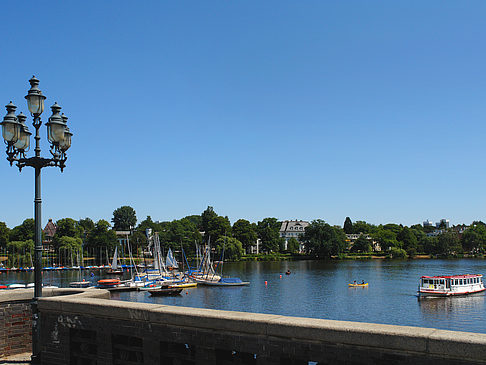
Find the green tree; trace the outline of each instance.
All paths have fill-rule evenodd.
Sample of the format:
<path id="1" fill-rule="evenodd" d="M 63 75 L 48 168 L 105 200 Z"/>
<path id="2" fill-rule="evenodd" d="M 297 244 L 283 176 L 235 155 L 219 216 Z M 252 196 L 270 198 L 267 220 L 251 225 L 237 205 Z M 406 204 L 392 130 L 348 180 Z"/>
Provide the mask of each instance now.
<path id="1" fill-rule="evenodd" d="M 238 219 L 233 225 L 232 229 L 234 237 L 242 243 L 244 249 L 248 254 L 250 247 L 255 244 L 258 237 L 253 225 L 247 220 L 243 219 Z"/>
<path id="2" fill-rule="evenodd" d="M 10 235 L 9 240 L 12 241 L 21 241 L 34 240 L 35 232 L 35 226 L 34 219 L 28 218 L 30 219 L 25 219 L 21 225 L 15 227 L 10 231 Z"/>
<path id="3" fill-rule="evenodd" d="M 189 215 L 191 216 L 187 216 L 183 219 L 189 220 L 197 229 L 199 229 L 202 223 L 202 216 L 200 215 Z"/>
<path id="4" fill-rule="evenodd" d="M 397 235 L 402 231 L 403 227 L 404 226 L 396 224 L 390 223 L 389 224 L 385 224 L 383 227 L 384 230 L 391 231 L 396 235 Z"/>
<path id="5" fill-rule="evenodd" d="M 220 236 L 221 237 L 226 235 L 227 236 L 231 235 L 231 224 L 228 217 L 216 216 L 209 221 L 207 231 L 205 231 L 205 237 L 210 237 L 213 242 L 218 240 Z"/>
<path id="6" fill-rule="evenodd" d="M 281 242 L 283 241 L 283 238 L 280 238 L 279 230 L 281 225 L 276 218 L 266 218 L 257 223 L 257 233 L 261 241 L 261 250 L 268 253 L 272 252 L 276 252 L 279 250 Z"/>
<path id="7" fill-rule="evenodd" d="M 463 247 L 465 251 L 475 253 L 480 253 L 484 252 L 486 245 L 486 225 L 482 224 L 478 224 L 472 225 L 464 231 L 461 238 Z"/>
<path id="8" fill-rule="evenodd" d="M 364 221 L 357 221 L 353 224 L 353 228 L 352 233 L 360 234 L 361 233 L 366 234 L 370 234 L 376 231 L 376 226 L 375 226 Z"/>
<path id="9" fill-rule="evenodd" d="M 201 236 L 197 227 L 192 220 L 185 218 L 179 220 L 175 220 L 169 223 L 164 225 L 163 230 L 159 235 L 162 244 L 167 250 L 170 246 L 174 250 L 180 250 L 181 245 L 186 253 L 191 253 L 194 247 L 194 242 L 201 242 Z"/>
<path id="10" fill-rule="evenodd" d="M 55 238 L 56 236 L 63 237 L 61 236 L 73 237 L 77 237 L 81 236 L 82 232 L 82 228 L 78 226 L 78 222 L 75 220 L 71 218 L 65 218 L 58 220 L 56 223 L 56 231 Z"/>
<path id="11" fill-rule="evenodd" d="M 383 251 L 384 250 L 388 250 L 392 248 L 393 247 L 398 247 L 400 246 L 398 240 L 397 242 L 396 234 L 392 231 L 383 229 L 381 225 L 377 230 L 372 236 L 380 245 Z"/>
<path id="12" fill-rule="evenodd" d="M 347 234 L 352 234 L 353 232 L 353 224 L 350 218 L 351 217 L 346 217 L 343 227 L 344 232 Z"/>
<path id="13" fill-rule="evenodd" d="M 87 239 L 90 234 L 94 228 L 96 224 L 88 217 L 84 219 L 80 219 L 77 223 L 77 226 L 80 233 L 80 238 L 81 236 L 83 243 L 87 242 Z"/>
<path id="14" fill-rule="evenodd" d="M 403 227 L 399 234 L 397 236 L 397 240 L 402 243 L 401 244 L 402 248 L 407 252 L 408 256 L 412 257 L 416 255 L 418 242 L 416 237 L 411 229 L 407 227 Z"/>
<path id="15" fill-rule="evenodd" d="M 101 248 L 105 249 L 105 248 L 110 250 L 114 248 L 117 243 L 116 235 L 114 231 L 110 229 L 110 224 L 106 220 L 100 219 L 95 225 L 95 227 L 88 238 L 88 247 L 95 248 Z M 96 255 L 99 252 L 95 251 Z"/>
<path id="16" fill-rule="evenodd" d="M 462 248 L 460 240 L 458 234 L 455 232 L 450 231 L 443 233 L 438 236 L 437 245 L 435 248 L 435 253 L 441 255 L 452 255 L 457 253 L 462 252 Z"/>
<path id="17" fill-rule="evenodd" d="M 204 234 L 204 239 L 206 243 L 209 238 L 209 236 L 208 232 L 210 228 L 209 225 L 210 225 L 210 221 L 218 216 L 214 211 L 213 207 L 209 206 L 208 206 L 206 210 L 201 214 L 201 223 L 200 230 L 205 233 Z"/>
<path id="18" fill-rule="evenodd" d="M 118 208 L 113 212 L 113 216 L 112 221 L 115 230 L 123 231 L 127 231 L 132 229 L 136 224 L 137 220 L 135 211 L 132 207 L 128 206 L 123 206 Z"/>
<path id="19" fill-rule="evenodd" d="M 148 244 L 147 239 L 145 233 L 140 231 L 141 230 L 135 230 L 129 238 L 132 249 L 132 252 L 134 256 L 139 250 L 139 249 L 144 247 Z"/>
<path id="20" fill-rule="evenodd" d="M 424 226 L 423 229 L 424 232 L 427 233 L 431 233 L 435 231 L 437 229 L 433 226 Z"/>
<path id="21" fill-rule="evenodd" d="M 346 245 L 345 241 L 346 237 L 344 233 L 341 229 L 337 229 L 324 222 L 325 221 L 319 219 L 311 222 L 311 224 L 305 228 L 305 232 L 303 237 L 303 241 L 307 252 L 316 257 L 322 259 L 330 258 L 332 255 L 336 255 L 344 251 Z"/>
<path id="22" fill-rule="evenodd" d="M 294 237 L 291 237 L 287 242 L 287 251 L 289 251 L 291 253 L 295 253 L 299 252 L 300 248 L 300 244 L 298 240 Z"/>
<path id="23" fill-rule="evenodd" d="M 362 233 L 354 243 L 350 250 L 352 252 L 358 252 L 367 253 L 372 251 L 372 247 L 370 242 Z"/>
<path id="24" fill-rule="evenodd" d="M 73 264 L 77 262 L 77 257 L 80 253 L 82 249 L 82 239 L 78 237 L 61 236 L 58 240 L 58 247 L 61 253 L 61 257 L 64 259 L 60 263 L 62 265 Z"/>
<path id="25" fill-rule="evenodd" d="M 56 222 L 56 232 L 53 238 L 53 244 L 56 249 L 60 247 L 60 239 L 63 237 L 67 237 L 76 238 L 82 236 L 82 228 L 78 226 L 78 222 L 71 218 L 62 218 Z"/>
<path id="26" fill-rule="evenodd" d="M 392 259 L 405 259 L 408 257 L 407 253 L 404 249 L 396 247 L 392 247 L 389 252 Z"/>
<path id="27" fill-rule="evenodd" d="M 426 236 L 420 240 L 418 244 L 418 246 L 423 248 L 423 252 L 424 252 L 428 254 L 436 254 L 437 250 L 438 242 L 438 238 L 434 236 Z"/>
<path id="28" fill-rule="evenodd" d="M 95 225 L 95 223 L 88 217 L 84 219 L 80 219 L 78 222 L 78 226 L 83 236 L 85 236 L 89 235 L 89 231 L 90 232 L 94 229 Z"/>
<path id="29" fill-rule="evenodd" d="M 223 236 L 216 241 L 216 249 L 217 255 L 221 256 L 223 252 L 223 246 L 224 248 L 224 260 L 235 261 L 241 260 L 240 259 L 243 254 L 243 247 L 241 242 L 235 238 L 231 237 Z"/>
<path id="30" fill-rule="evenodd" d="M 24 241 L 11 241 L 7 244 L 8 258 L 8 264 L 11 268 L 13 266 L 22 267 L 28 267 L 32 266 L 33 259 L 34 243 L 33 239 L 29 239 Z"/>
<path id="31" fill-rule="evenodd" d="M 145 233 L 146 229 L 151 229 L 154 231 L 152 232 L 157 232 L 157 224 L 152 220 L 151 216 L 147 216 L 146 219 L 141 222 L 140 223 L 137 228 L 139 230 Z"/>
<path id="32" fill-rule="evenodd" d="M 0 247 L 5 248 L 6 248 L 7 245 L 9 241 L 10 230 L 4 222 L 0 222 Z"/>

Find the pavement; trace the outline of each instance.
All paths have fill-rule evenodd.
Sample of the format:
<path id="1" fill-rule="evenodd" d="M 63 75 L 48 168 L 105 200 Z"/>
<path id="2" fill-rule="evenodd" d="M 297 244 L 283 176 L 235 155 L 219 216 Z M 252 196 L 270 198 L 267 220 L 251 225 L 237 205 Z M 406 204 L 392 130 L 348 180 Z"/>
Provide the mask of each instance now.
<path id="1" fill-rule="evenodd" d="M 25 353 L 21 354 L 13 355 L 1 358 L 0 359 L 0 364 L 18 365 L 23 364 L 23 365 L 28 364 L 30 364 L 31 357 L 32 353 Z"/>

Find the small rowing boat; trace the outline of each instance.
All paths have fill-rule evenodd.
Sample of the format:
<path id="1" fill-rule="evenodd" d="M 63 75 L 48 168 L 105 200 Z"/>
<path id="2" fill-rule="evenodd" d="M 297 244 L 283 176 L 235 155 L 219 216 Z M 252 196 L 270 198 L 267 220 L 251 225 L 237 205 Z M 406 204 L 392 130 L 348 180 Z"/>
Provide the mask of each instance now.
<path id="1" fill-rule="evenodd" d="M 367 287 L 368 285 L 368 283 L 364 283 L 358 284 L 349 283 L 348 286 L 351 287 Z"/>
<path id="2" fill-rule="evenodd" d="M 184 288 L 197 287 L 197 283 L 195 282 L 189 282 L 185 283 L 175 283 L 169 286 L 172 288 Z"/>
<path id="3" fill-rule="evenodd" d="M 156 296 L 167 295 L 165 296 L 172 295 L 179 295 L 182 291 L 184 289 L 180 288 L 168 287 L 161 287 L 159 288 L 149 289 L 148 291 L 152 296 Z"/>
<path id="4" fill-rule="evenodd" d="M 120 280 L 118 279 L 103 279 L 98 281 L 98 287 L 101 288 L 105 288 L 103 289 L 118 287 L 116 286 L 120 285 Z"/>

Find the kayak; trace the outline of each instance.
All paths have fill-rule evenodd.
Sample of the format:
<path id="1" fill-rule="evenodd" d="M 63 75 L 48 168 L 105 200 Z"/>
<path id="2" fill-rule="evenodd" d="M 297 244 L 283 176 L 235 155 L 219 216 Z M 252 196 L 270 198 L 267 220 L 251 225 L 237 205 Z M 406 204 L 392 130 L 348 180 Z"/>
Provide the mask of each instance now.
<path id="1" fill-rule="evenodd" d="M 348 286 L 351 287 L 367 287 L 368 285 L 368 283 L 360 284 L 353 284 L 349 283 Z"/>

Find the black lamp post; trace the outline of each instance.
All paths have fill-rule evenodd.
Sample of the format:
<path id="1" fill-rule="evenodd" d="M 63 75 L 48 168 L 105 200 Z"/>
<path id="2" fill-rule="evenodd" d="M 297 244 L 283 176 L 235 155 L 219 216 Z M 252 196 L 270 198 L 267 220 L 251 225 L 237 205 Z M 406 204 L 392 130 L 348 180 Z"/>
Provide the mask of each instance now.
<path id="1" fill-rule="evenodd" d="M 42 124 L 40 117 L 44 109 L 44 102 L 46 98 L 38 87 L 40 81 L 34 76 L 29 80 L 31 87 L 26 96 L 28 108 L 33 118 L 33 125 L 35 129 L 35 153 L 33 157 L 27 158 L 24 154 L 29 151 L 31 134 L 25 124 L 26 116 L 21 113 L 16 116 L 15 112 L 17 107 L 11 102 L 6 106 L 7 114 L 1 123 L 3 137 L 7 146 L 6 153 L 11 166 L 15 162 L 20 171 L 27 166 L 33 167 L 35 171 L 35 198 L 34 203 L 35 217 L 35 235 L 34 272 L 35 282 L 32 309 L 33 314 L 32 321 L 32 364 L 40 364 L 40 340 L 39 319 L 37 307 L 37 299 L 42 296 L 42 239 L 41 216 L 41 169 L 48 166 L 57 166 L 63 171 L 67 159 L 66 152 L 70 147 L 72 134 L 66 124 L 68 118 L 64 114 L 60 115 L 61 108 L 56 102 L 51 108 L 53 113 L 46 124 L 48 139 L 51 145 L 50 151 L 52 158 L 41 158 L 40 139 L 39 130 Z"/>

